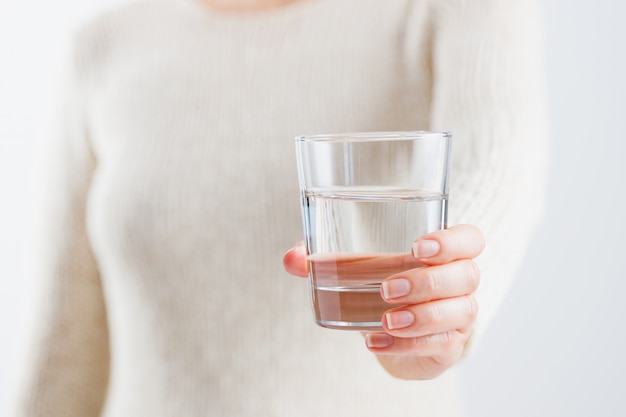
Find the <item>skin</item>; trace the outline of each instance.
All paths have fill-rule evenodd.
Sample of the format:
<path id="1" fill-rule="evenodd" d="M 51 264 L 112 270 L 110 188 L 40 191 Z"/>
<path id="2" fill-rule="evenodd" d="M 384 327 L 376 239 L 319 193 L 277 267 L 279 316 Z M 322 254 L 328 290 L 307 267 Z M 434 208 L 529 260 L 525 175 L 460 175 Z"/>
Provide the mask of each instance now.
<path id="1" fill-rule="evenodd" d="M 226 12 L 241 12 L 241 13 L 267 10 L 286 6 L 292 3 L 298 2 L 302 0 L 199 0 L 202 4 L 211 9 Z"/>
<path id="2" fill-rule="evenodd" d="M 426 235 L 415 241 L 412 255 L 425 266 L 393 275 L 385 279 L 381 286 L 381 295 L 390 303 L 403 306 L 385 311 L 382 320 L 385 332 L 364 333 L 366 347 L 375 354 L 388 373 L 401 379 L 422 380 L 435 378 L 455 364 L 461 358 L 479 308 L 474 295 L 480 280 L 480 272 L 473 259 L 481 253 L 485 245 L 483 235 L 476 227 L 469 225 L 460 225 Z M 306 249 L 302 242 L 285 253 L 283 261 L 286 272 L 299 277 L 307 277 Z"/>

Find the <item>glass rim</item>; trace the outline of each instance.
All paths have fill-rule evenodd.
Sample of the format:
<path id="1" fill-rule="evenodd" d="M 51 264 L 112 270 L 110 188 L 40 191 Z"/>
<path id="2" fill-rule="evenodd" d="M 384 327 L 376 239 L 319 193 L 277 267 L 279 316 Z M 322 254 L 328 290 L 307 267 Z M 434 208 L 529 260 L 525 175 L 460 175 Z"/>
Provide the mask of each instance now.
<path id="1" fill-rule="evenodd" d="M 407 140 L 432 139 L 436 138 L 443 139 L 450 139 L 452 136 L 450 132 L 444 131 L 391 131 L 369 132 L 340 133 L 307 135 L 299 135 L 294 138 L 296 142 L 377 142 Z"/>

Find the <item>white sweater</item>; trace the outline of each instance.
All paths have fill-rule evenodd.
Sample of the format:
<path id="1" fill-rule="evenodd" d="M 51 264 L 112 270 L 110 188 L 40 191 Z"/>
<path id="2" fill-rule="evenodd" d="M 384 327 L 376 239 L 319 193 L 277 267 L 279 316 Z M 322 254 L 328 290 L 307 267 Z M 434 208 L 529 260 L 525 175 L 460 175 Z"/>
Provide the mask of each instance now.
<path id="1" fill-rule="evenodd" d="M 281 255 L 302 236 L 293 137 L 299 134 L 395 130 L 448 130 L 454 135 L 448 224 L 473 223 L 484 231 L 489 247 L 479 259 L 483 276 L 478 298 L 481 311 L 476 330 L 478 336 L 495 313 L 522 260 L 541 212 L 544 193 L 546 141 L 537 15 L 531 0 L 310 0 L 280 9 L 246 15 L 231 15 L 209 11 L 190 0 L 163 0 L 130 4 L 102 15 L 87 25 L 77 36 L 59 134 L 50 144 L 50 161 L 41 210 L 42 230 L 33 254 L 39 280 L 41 307 L 33 351 L 26 361 L 18 416 L 62 417 L 285 416 L 453 416 L 460 413 L 455 369 L 430 382 L 398 381 L 385 373 L 357 333 L 326 330 L 313 325 L 307 282 L 285 274 Z"/>

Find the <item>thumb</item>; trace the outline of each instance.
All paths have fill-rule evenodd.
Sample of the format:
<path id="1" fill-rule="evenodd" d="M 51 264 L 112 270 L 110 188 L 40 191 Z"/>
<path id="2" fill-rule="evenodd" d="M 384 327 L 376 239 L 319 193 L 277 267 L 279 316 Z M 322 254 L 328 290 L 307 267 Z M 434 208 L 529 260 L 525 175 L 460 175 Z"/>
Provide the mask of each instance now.
<path id="1" fill-rule="evenodd" d="M 283 258 L 283 264 L 286 271 L 291 274 L 296 276 L 303 277 L 308 277 L 308 267 L 306 247 L 303 243 L 299 243 L 299 244 L 292 248 L 288 250 L 285 254 Z"/>

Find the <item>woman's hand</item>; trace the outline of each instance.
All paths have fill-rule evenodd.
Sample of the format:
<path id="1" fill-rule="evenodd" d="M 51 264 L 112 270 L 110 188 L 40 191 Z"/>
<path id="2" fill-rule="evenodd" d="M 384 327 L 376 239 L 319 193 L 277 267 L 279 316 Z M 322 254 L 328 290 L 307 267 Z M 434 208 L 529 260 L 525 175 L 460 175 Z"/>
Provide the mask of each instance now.
<path id="1" fill-rule="evenodd" d="M 474 294 L 478 286 L 480 275 L 478 268 L 472 260 L 481 253 L 484 247 L 484 239 L 481 232 L 475 227 L 467 225 L 459 225 L 423 236 L 413 244 L 413 254 L 418 261 L 426 266 L 395 274 L 385 279 L 381 286 L 381 295 L 388 303 L 400 305 L 384 313 L 382 321 L 385 332 L 365 333 L 365 339 L 368 349 L 376 354 L 380 362 L 391 375 L 405 379 L 431 379 L 441 374 L 459 360 L 469 337 L 478 309 Z M 306 250 L 303 245 L 299 245 L 287 252 L 284 258 L 285 270 L 294 275 L 307 276 Z"/>
<path id="2" fill-rule="evenodd" d="M 381 286 L 381 294 L 388 303 L 402 305 L 384 313 L 382 321 L 385 332 L 369 333 L 365 335 L 366 344 L 371 351 L 377 354 L 381 363 L 390 374 L 404 379 L 429 379 L 438 376 L 460 359 L 478 311 L 477 304 L 473 294 L 478 287 L 480 276 L 478 268 L 472 260 L 481 253 L 484 247 L 484 239 L 481 232 L 473 226 L 460 225 L 423 236 L 414 243 L 413 256 L 427 267 L 414 269 L 393 275 L 384 280 Z"/>

